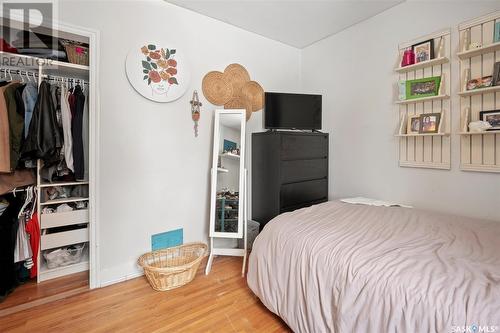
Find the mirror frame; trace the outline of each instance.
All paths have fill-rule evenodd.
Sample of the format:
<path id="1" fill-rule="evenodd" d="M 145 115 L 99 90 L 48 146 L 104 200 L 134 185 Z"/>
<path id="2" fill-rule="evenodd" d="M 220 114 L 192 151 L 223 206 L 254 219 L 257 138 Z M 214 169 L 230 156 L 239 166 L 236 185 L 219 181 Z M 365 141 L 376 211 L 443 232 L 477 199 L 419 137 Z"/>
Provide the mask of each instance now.
<path id="1" fill-rule="evenodd" d="M 245 148 L 246 126 L 246 111 L 243 109 L 215 109 L 214 123 L 213 146 L 211 177 L 211 189 L 210 194 L 211 198 L 210 211 L 210 227 L 209 236 L 217 238 L 243 238 L 244 206 L 246 190 L 244 187 L 245 167 Z M 215 231 L 215 222 L 216 204 L 217 186 L 218 174 L 217 169 L 219 153 L 220 137 L 220 125 L 221 115 L 226 115 L 229 114 L 235 114 L 239 115 L 241 119 L 240 136 L 240 158 L 239 181 L 238 215 L 238 232 L 234 233 L 230 232 L 219 232 Z"/>

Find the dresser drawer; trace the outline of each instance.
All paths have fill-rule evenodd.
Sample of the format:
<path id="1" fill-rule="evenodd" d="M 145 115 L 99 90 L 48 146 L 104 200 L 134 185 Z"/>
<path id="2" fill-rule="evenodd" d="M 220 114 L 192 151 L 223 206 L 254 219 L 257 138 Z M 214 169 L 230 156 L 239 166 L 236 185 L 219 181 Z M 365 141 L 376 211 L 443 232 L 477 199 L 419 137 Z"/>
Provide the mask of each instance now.
<path id="1" fill-rule="evenodd" d="M 42 229 L 58 227 L 69 225 L 80 224 L 85 224 L 89 222 L 89 209 L 83 209 L 81 210 L 76 210 L 67 212 L 44 214 L 43 212 L 41 215 L 41 227 Z"/>
<path id="2" fill-rule="evenodd" d="M 317 201 L 322 200 L 326 200 L 328 196 L 328 179 L 320 179 L 318 180 L 307 181 L 296 183 L 282 185 L 280 191 L 280 204 L 281 208 L 289 207 L 298 205 L 304 203 Z"/>
<path id="3" fill-rule="evenodd" d="M 328 162 L 326 158 L 319 159 L 295 160 L 281 161 L 281 182 L 282 184 L 306 181 L 318 179 L 327 178 L 328 172 Z"/>
<path id="4" fill-rule="evenodd" d="M 49 234 L 41 235 L 41 250 L 44 250 L 64 246 L 85 242 L 89 242 L 89 228 L 82 228 L 73 230 Z"/>
<path id="5" fill-rule="evenodd" d="M 287 134 L 281 136 L 281 160 L 287 160 L 306 159 L 325 158 L 328 154 L 328 135 L 285 135 Z"/>

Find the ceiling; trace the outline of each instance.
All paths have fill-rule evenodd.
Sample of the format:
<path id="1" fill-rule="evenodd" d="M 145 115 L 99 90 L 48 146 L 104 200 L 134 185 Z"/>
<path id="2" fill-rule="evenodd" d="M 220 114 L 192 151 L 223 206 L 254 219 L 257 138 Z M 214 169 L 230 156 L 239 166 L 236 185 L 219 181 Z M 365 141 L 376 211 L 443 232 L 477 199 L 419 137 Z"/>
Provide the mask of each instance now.
<path id="1" fill-rule="evenodd" d="M 405 0 L 380 1 L 374 0 L 309 0 L 272 0 L 268 1 L 262 0 L 206 0 L 202 1 L 184 0 L 165 0 L 171 3 L 194 11 L 280 42 L 299 48 L 303 48 L 331 35 L 340 32 L 348 27 L 367 19 L 400 3 Z"/>

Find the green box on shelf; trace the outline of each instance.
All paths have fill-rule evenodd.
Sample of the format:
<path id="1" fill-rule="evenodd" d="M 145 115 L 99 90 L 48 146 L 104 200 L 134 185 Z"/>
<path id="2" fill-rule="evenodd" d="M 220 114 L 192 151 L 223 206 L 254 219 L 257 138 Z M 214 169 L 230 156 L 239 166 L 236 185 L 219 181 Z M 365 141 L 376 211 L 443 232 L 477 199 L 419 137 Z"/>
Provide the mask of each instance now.
<path id="1" fill-rule="evenodd" d="M 435 77 L 431 77 L 412 80 L 406 80 L 406 99 L 408 100 L 427 97 L 436 96 L 439 94 L 439 90 L 441 81 L 440 75 Z"/>

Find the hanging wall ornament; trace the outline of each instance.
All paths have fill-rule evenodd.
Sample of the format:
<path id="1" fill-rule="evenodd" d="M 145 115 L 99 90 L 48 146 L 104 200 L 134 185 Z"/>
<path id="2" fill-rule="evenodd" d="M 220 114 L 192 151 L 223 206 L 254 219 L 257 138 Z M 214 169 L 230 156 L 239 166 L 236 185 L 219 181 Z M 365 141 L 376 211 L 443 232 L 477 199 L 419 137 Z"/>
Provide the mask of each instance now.
<path id="1" fill-rule="evenodd" d="M 135 47 L 129 51 L 126 61 L 126 68 L 127 76 L 129 81 L 136 91 L 146 98 L 150 99 L 157 102 L 170 102 L 179 98 L 184 94 L 188 87 L 190 78 L 189 68 L 182 53 L 179 49 L 170 47 L 170 44 L 149 42 L 139 46 Z"/>
<path id="2" fill-rule="evenodd" d="M 192 100 L 190 101 L 191 107 L 191 111 L 192 119 L 194 123 L 194 129 L 195 137 L 199 136 L 198 135 L 198 122 L 200 118 L 200 113 L 202 104 L 199 100 L 197 91 L 195 90 L 193 93 Z"/>
<path id="3" fill-rule="evenodd" d="M 215 105 L 223 105 L 225 109 L 245 109 L 247 122 L 250 118 L 252 112 L 263 110 L 264 98 L 264 91 L 260 84 L 255 81 L 251 81 L 249 74 L 245 67 L 236 63 L 234 63 L 227 66 L 223 73 L 218 71 L 212 71 L 206 74 L 202 81 L 202 90 L 205 97 L 209 102 Z"/>

